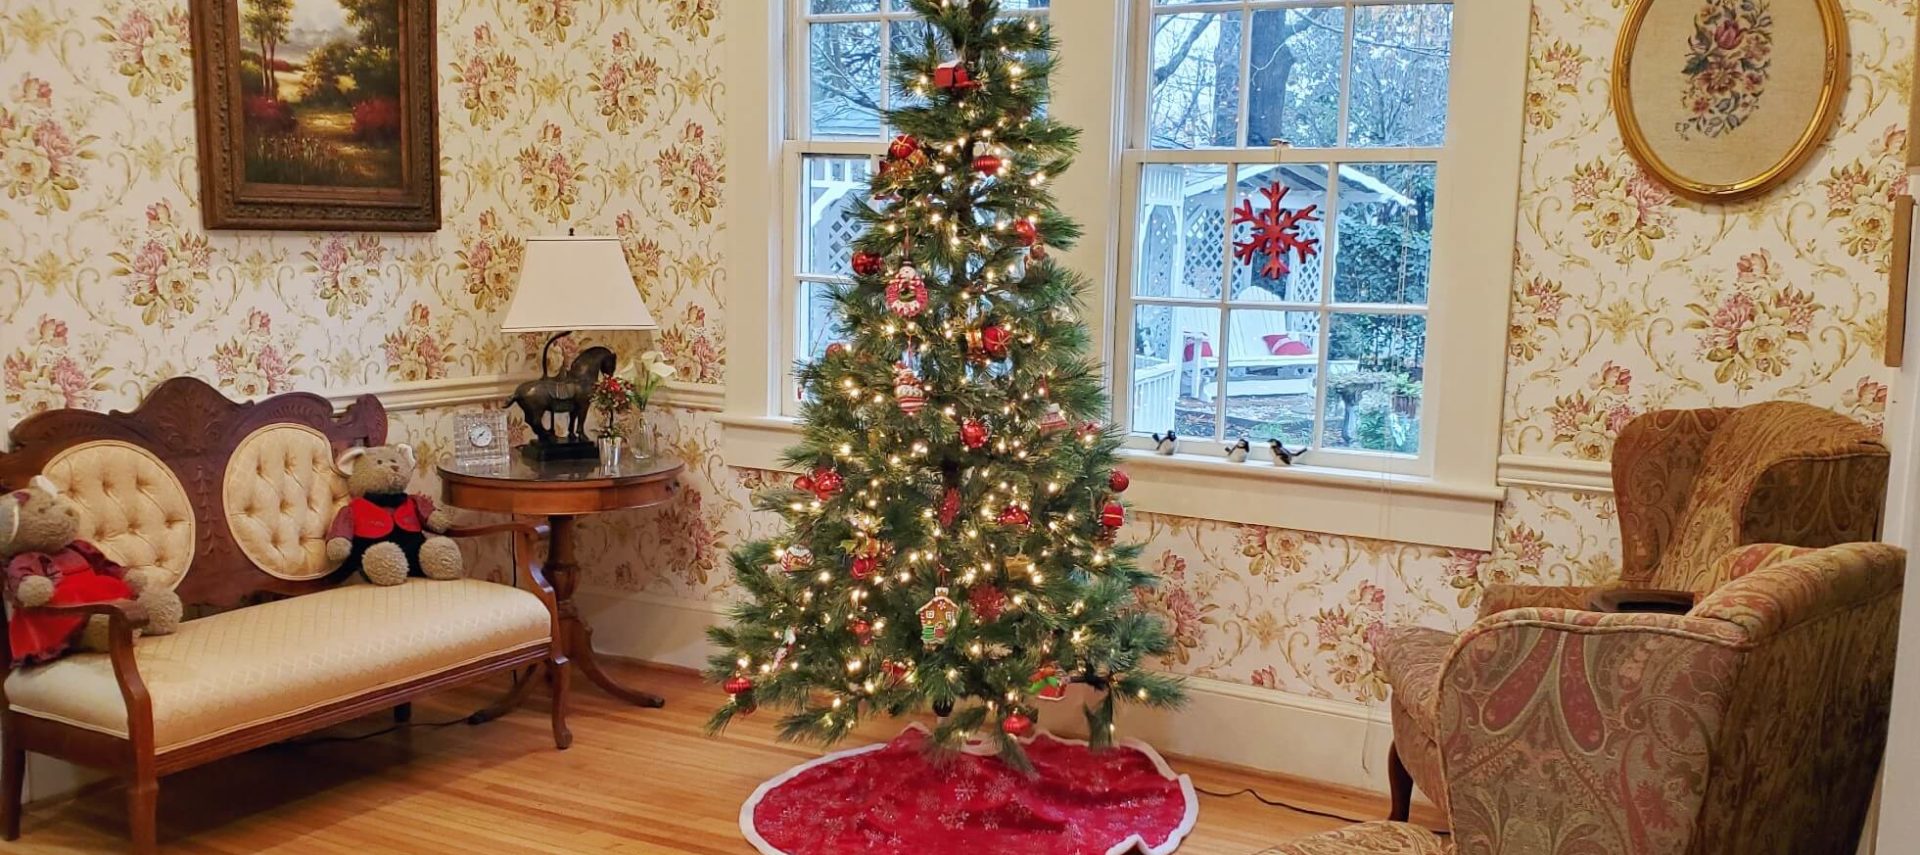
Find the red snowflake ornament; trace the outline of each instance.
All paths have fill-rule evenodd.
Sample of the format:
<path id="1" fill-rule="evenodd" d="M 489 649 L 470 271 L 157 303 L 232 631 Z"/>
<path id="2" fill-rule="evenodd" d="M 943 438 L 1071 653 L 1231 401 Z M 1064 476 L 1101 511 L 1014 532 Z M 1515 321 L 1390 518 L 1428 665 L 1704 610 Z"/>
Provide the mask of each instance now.
<path id="1" fill-rule="evenodd" d="M 1243 199 L 1233 213 L 1232 224 L 1252 224 L 1252 235 L 1247 241 L 1234 241 L 1234 256 L 1237 262 L 1250 263 L 1255 254 L 1265 254 L 1267 259 L 1261 270 L 1262 277 L 1276 279 L 1290 272 L 1287 257 L 1289 251 L 1296 253 L 1298 262 L 1303 262 L 1319 252 L 1320 239 L 1302 237 L 1298 230 L 1301 222 L 1318 222 L 1320 218 L 1315 215 L 1317 204 L 1294 210 L 1284 209 L 1280 203 L 1291 189 L 1276 181 L 1259 192 L 1269 201 L 1266 209 L 1254 212 L 1252 200 Z"/>

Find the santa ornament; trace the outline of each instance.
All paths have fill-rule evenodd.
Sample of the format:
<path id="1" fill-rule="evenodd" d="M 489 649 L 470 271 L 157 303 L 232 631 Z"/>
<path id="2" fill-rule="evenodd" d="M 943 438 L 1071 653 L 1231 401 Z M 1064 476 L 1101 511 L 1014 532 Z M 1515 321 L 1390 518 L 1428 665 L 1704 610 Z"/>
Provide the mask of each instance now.
<path id="1" fill-rule="evenodd" d="M 899 408 L 908 415 L 918 414 L 926 405 L 926 393 L 917 376 L 906 364 L 902 363 L 896 367 L 894 392 Z"/>
<path id="2" fill-rule="evenodd" d="M 888 309 L 905 318 L 917 317 L 926 310 L 929 300 L 928 291 L 924 280 L 914 267 L 909 264 L 901 267 L 888 282 L 885 291 L 885 299 Z"/>
<path id="3" fill-rule="evenodd" d="M 783 570 L 790 572 L 799 572 L 809 569 L 813 562 L 813 555 L 810 549 L 802 544 L 794 544 L 787 547 L 780 556 L 780 564 Z"/>
<path id="4" fill-rule="evenodd" d="M 1029 677 L 1028 693 L 1044 701 L 1059 701 L 1065 698 L 1068 681 L 1057 665 L 1049 664 L 1040 667 Z"/>

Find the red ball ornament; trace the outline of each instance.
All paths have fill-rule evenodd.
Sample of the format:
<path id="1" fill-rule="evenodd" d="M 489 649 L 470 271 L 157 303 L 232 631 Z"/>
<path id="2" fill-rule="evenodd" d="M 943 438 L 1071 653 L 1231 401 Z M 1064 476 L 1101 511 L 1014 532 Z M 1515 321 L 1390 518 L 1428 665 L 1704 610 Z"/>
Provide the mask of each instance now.
<path id="1" fill-rule="evenodd" d="M 829 357 L 835 357 L 847 352 L 847 346 L 841 342 L 834 342 L 829 344 L 825 350 L 825 355 Z"/>
<path id="2" fill-rule="evenodd" d="M 897 136 L 890 142 L 887 152 L 888 158 L 894 160 L 909 160 L 922 151 L 916 138 L 910 135 L 902 134 Z"/>
<path id="3" fill-rule="evenodd" d="M 1030 515 L 1026 509 L 1016 505 L 1008 505 L 1001 513 L 998 518 L 1000 524 L 1012 526 L 1024 526 L 1029 524 L 1031 520 Z"/>
<path id="4" fill-rule="evenodd" d="M 871 623 L 865 620 L 855 620 L 848 626 L 860 644 L 865 645 L 871 643 L 873 630 Z"/>
<path id="5" fill-rule="evenodd" d="M 1118 528 L 1124 524 L 1125 514 L 1123 506 L 1116 502 L 1109 502 L 1104 507 L 1101 513 L 1100 520 L 1103 525 L 1109 528 Z"/>
<path id="6" fill-rule="evenodd" d="M 817 499 L 821 501 L 828 501 L 844 487 L 844 480 L 840 474 L 830 469 L 822 469 L 814 471 L 812 489 Z"/>
<path id="7" fill-rule="evenodd" d="M 876 254 L 864 252 L 857 252 L 852 255 L 851 264 L 853 272 L 860 276 L 870 276 L 879 274 L 884 270 L 885 262 L 883 257 Z"/>
<path id="8" fill-rule="evenodd" d="M 990 154 L 983 154 L 975 157 L 972 163 L 973 170 L 982 175 L 993 175 L 999 173 L 1004 168 L 1004 161 L 1000 157 Z"/>
<path id="9" fill-rule="evenodd" d="M 753 683 L 751 679 L 743 675 L 736 675 L 726 680 L 722 687 L 729 695 L 739 695 L 751 691 L 753 687 Z"/>
<path id="10" fill-rule="evenodd" d="M 1019 243 L 1023 246 L 1034 246 L 1039 238 L 1037 228 L 1032 221 L 1025 219 L 1015 220 L 1013 228 Z"/>
<path id="11" fill-rule="evenodd" d="M 964 446 L 970 450 L 977 450 L 986 445 L 989 438 L 989 429 L 983 422 L 971 418 L 964 421 L 960 428 L 960 436 Z"/>
<path id="12" fill-rule="evenodd" d="M 989 324 L 981 330 L 981 341 L 984 351 L 989 356 L 996 359 L 1005 357 L 1009 350 L 1012 339 L 1012 333 L 1006 328 L 997 324 Z"/>
<path id="13" fill-rule="evenodd" d="M 1122 470 L 1116 470 L 1111 471 L 1109 478 L 1109 486 L 1112 491 L 1117 493 L 1125 491 L 1130 485 L 1130 477 Z"/>
<path id="14" fill-rule="evenodd" d="M 877 557 L 866 555 L 853 557 L 850 572 L 853 578 L 857 580 L 864 580 L 870 577 L 878 570 L 879 562 Z"/>
<path id="15" fill-rule="evenodd" d="M 949 487 L 943 495 L 938 512 L 940 524 L 944 527 L 951 526 L 958 516 L 960 504 L 960 495 L 957 488 Z"/>
<path id="16" fill-rule="evenodd" d="M 1018 737 L 1028 734 L 1033 728 L 1033 720 L 1025 714 L 1018 712 L 1012 712 L 1003 719 L 1001 724 L 1003 732 L 1011 736 Z"/>

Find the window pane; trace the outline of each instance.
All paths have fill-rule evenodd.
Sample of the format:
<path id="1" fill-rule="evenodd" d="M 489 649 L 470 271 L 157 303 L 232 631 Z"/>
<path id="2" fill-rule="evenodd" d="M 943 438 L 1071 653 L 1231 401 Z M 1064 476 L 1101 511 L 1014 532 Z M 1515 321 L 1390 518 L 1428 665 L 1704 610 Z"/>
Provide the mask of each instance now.
<path id="1" fill-rule="evenodd" d="M 799 293 L 799 340 L 796 352 L 798 359 L 817 360 L 823 357 L 826 347 L 835 341 L 846 342 L 851 338 L 837 313 L 829 292 L 831 285 L 818 282 L 801 282 Z"/>
<path id="2" fill-rule="evenodd" d="M 851 243 L 861 232 L 854 214 L 858 201 L 868 189 L 872 166 L 871 160 L 864 157 L 807 156 L 804 161 L 803 196 L 805 207 L 802 218 L 805 231 L 802 237 L 802 273 L 851 276 Z"/>
<path id="3" fill-rule="evenodd" d="M 1425 318 L 1417 315 L 1336 314 L 1331 319 L 1325 421 L 1322 446 L 1411 454 L 1418 453 L 1425 338 Z"/>
<path id="4" fill-rule="evenodd" d="M 1292 312 L 1272 310 L 1231 310 L 1228 319 L 1226 441 L 1247 437 L 1256 448 L 1265 448 L 1267 440 L 1279 438 L 1292 449 L 1311 442 L 1314 415 L 1320 317 L 1317 312 Z M 1204 390 L 1209 397 L 1214 393 L 1211 388 Z"/>
<path id="5" fill-rule="evenodd" d="M 1448 100 L 1448 77 L 1452 29 L 1450 4 L 1362 7 L 1356 12 L 1349 99 L 1349 146 L 1440 146 L 1444 141 Z"/>
<path id="6" fill-rule="evenodd" d="M 1000 7 L 1004 10 L 1037 9 L 1045 9 L 1050 7 L 1050 0 L 1002 0 Z"/>
<path id="7" fill-rule="evenodd" d="M 809 11 L 814 14 L 867 13 L 878 11 L 880 0 L 811 0 Z"/>
<path id="8" fill-rule="evenodd" d="M 915 94 L 908 88 L 897 85 L 892 78 L 892 64 L 897 56 L 904 54 L 918 54 L 926 50 L 926 39 L 932 32 L 930 25 L 921 20 L 897 20 L 889 22 L 891 54 L 887 57 L 888 67 L 886 71 L 890 96 L 889 110 L 922 105 L 927 101 L 924 97 Z M 952 52 L 942 37 L 936 43 L 933 50 L 933 56 L 946 56 Z"/>
<path id="9" fill-rule="evenodd" d="M 1215 394 L 1210 384 L 1217 375 L 1218 361 L 1214 342 L 1218 337 L 1219 309 L 1204 308 L 1137 305 L 1134 313 L 1130 429 L 1138 435 L 1173 430 L 1183 437 L 1209 439 L 1215 436 Z"/>
<path id="10" fill-rule="evenodd" d="M 1339 8 L 1265 10 L 1254 13 L 1250 43 L 1250 93 L 1247 140 L 1249 146 L 1263 146 L 1278 138 L 1297 146 L 1321 147 L 1337 145 L 1340 77 L 1346 12 Z"/>
<path id="11" fill-rule="evenodd" d="M 1143 167 L 1137 223 L 1135 293 L 1144 296 L 1217 299 L 1220 293 L 1225 255 L 1226 164 L 1151 164 Z"/>
<path id="12" fill-rule="evenodd" d="M 1238 141 L 1240 43 L 1243 15 L 1238 12 L 1221 13 L 1190 13 L 1156 16 L 1152 22 L 1150 79 L 1149 130 L 1152 147 L 1185 149 L 1213 146 L 1235 146 Z"/>
<path id="13" fill-rule="evenodd" d="M 879 112 L 881 85 L 881 47 L 878 22 L 813 24 L 810 29 L 810 129 L 814 136 L 863 137 L 878 138 L 881 134 L 881 121 Z"/>
<path id="14" fill-rule="evenodd" d="M 1339 203 L 1334 278 L 1337 303 L 1397 303 L 1423 305 L 1427 303 L 1433 228 L 1435 165 L 1431 163 L 1353 163 L 1340 166 Z"/>
<path id="15" fill-rule="evenodd" d="M 1241 164 L 1233 201 L 1233 238 L 1235 246 L 1232 286 L 1235 301 L 1319 303 L 1322 297 L 1323 262 L 1318 254 L 1325 250 L 1323 238 L 1328 166 L 1317 164 Z M 1270 202 L 1276 183 L 1281 190 L 1279 211 L 1275 212 Z M 1293 217 L 1299 217 L 1290 228 L 1281 228 Z M 1240 212 L 1250 210 L 1251 222 Z M 1301 215 L 1311 205 L 1312 212 Z"/>

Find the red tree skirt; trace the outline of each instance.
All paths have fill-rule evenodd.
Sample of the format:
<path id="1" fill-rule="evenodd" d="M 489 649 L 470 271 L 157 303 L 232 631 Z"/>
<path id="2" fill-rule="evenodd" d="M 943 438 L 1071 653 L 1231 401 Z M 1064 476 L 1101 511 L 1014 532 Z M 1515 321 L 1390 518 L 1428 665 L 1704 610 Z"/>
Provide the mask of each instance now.
<path id="1" fill-rule="evenodd" d="M 1039 734 L 1025 748 L 1038 773 L 1032 779 L 1006 766 L 986 749 L 970 749 L 947 766 L 935 766 L 921 751 L 928 731 L 915 723 L 890 742 L 841 751 L 795 767 L 761 785 L 741 808 L 740 823 L 746 839 L 765 855 L 789 855 L 1017 853 L 1024 855 L 1113 855 L 1137 851 L 1157 855 L 1173 852 L 1196 822 L 1198 806 L 1190 780 L 1174 774 L 1149 745 L 1128 739 L 1107 752 L 1093 753 L 1081 742 Z"/>

